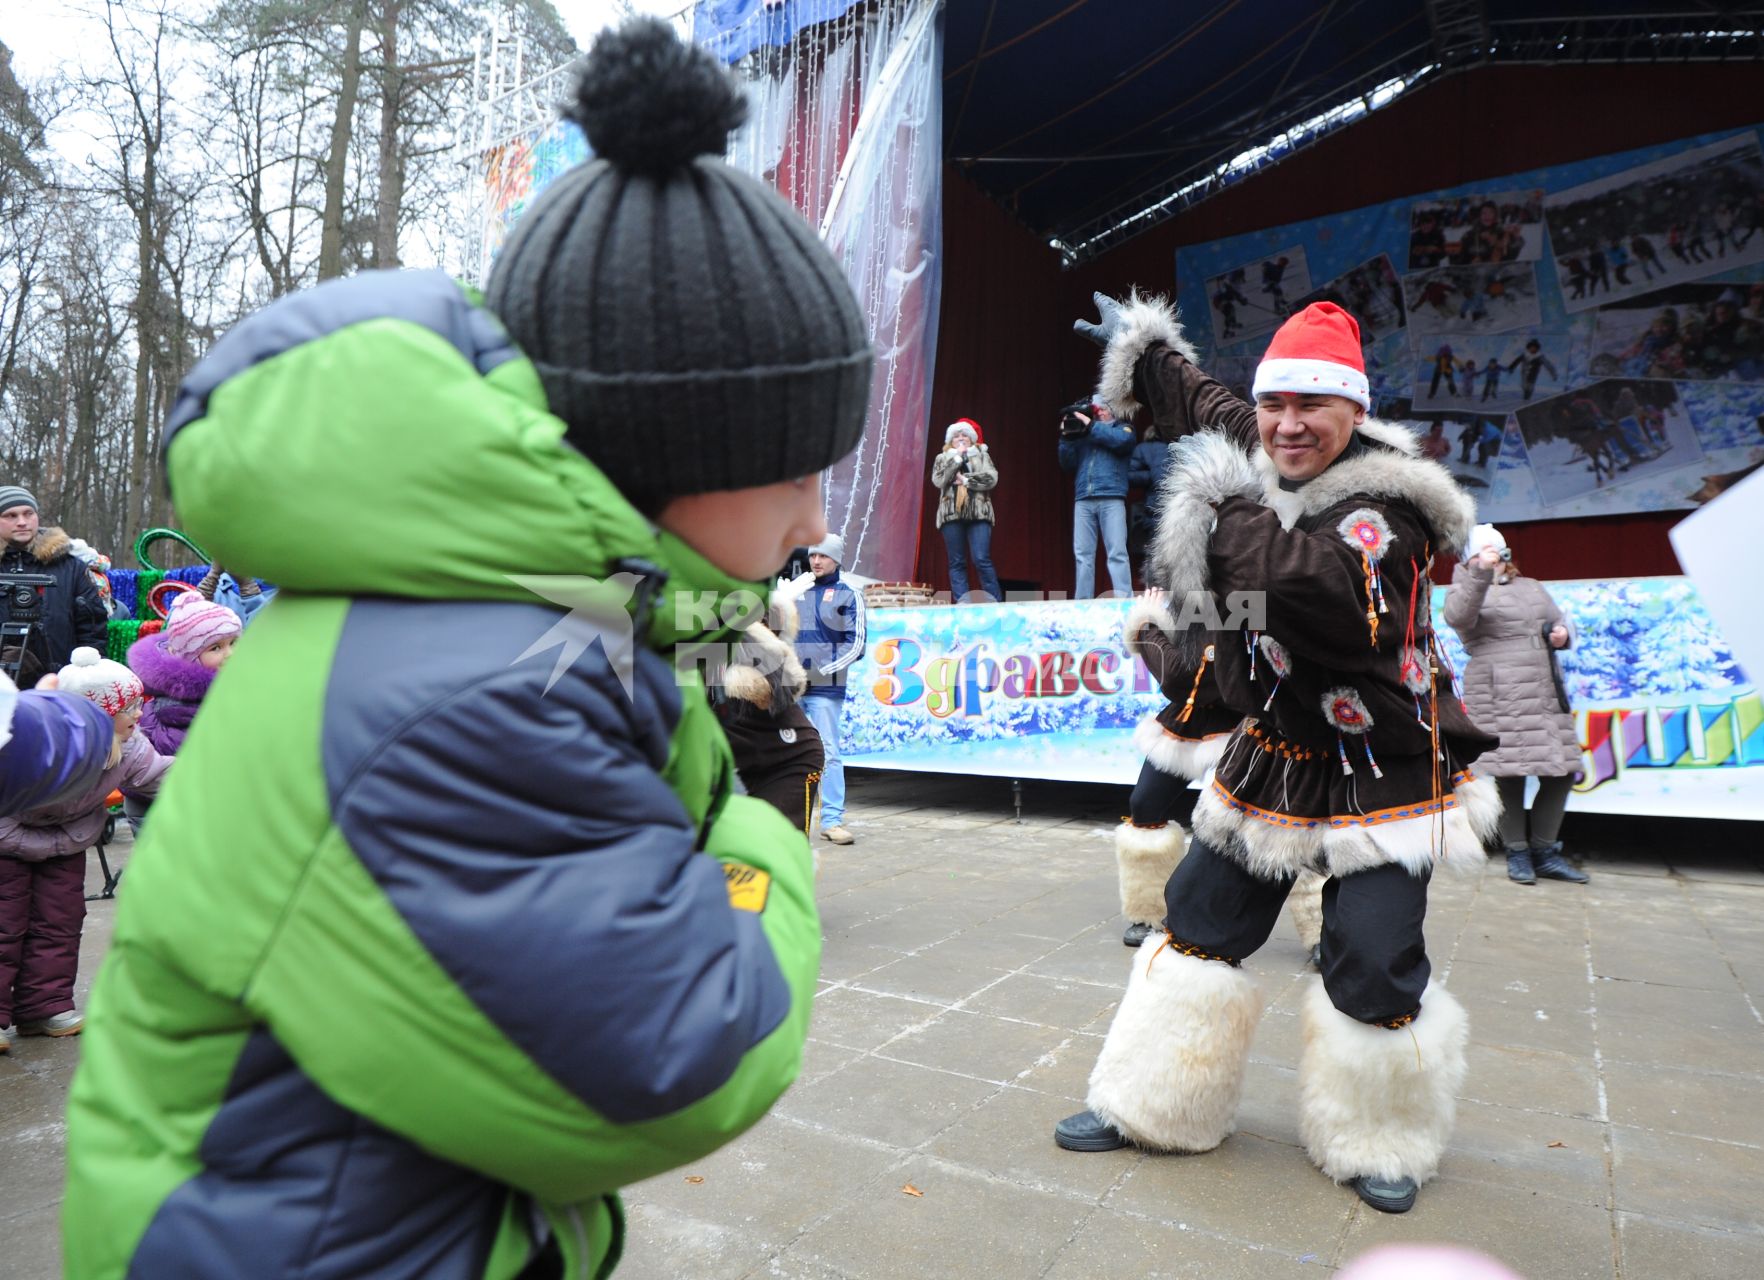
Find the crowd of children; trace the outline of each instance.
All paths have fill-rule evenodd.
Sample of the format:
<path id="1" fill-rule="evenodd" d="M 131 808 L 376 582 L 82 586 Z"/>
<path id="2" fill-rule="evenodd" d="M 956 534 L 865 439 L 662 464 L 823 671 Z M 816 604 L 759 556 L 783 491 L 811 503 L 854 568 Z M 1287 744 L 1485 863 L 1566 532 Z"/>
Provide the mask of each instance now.
<path id="1" fill-rule="evenodd" d="M 107 659 L 92 647 L 75 648 L 70 663 L 38 688 L 60 692 L 59 706 L 39 701 L 36 709 L 69 730 L 26 743 L 13 733 L 18 695 L 0 675 L 7 718 L 0 739 L 19 771 L 47 779 L 66 775 L 62 784 L 12 796 L 0 822 L 0 1054 L 9 1051 L 19 1035 L 69 1036 L 81 1032 L 84 1020 L 73 999 L 85 909 L 88 853 L 109 820 L 113 796 L 121 793 L 130 822 L 137 827 L 242 627 L 241 614 L 195 590 L 177 595 L 162 630 L 138 639 L 128 650 L 128 665 Z M 109 739 L 99 770 L 80 769 L 79 710 L 68 703 L 77 696 L 95 705 L 109 721 Z M 261 602 L 261 591 L 252 583 L 252 597 Z"/>

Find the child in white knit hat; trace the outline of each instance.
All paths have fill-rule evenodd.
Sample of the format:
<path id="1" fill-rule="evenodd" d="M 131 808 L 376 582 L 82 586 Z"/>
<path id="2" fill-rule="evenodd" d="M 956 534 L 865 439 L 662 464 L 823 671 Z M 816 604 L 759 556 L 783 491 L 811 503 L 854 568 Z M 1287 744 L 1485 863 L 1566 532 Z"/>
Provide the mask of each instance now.
<path id="1" fill-rule="evenodd" d="M 125 665 L 102 658 L 94 648 L 80 647 L 59 674 L 59 689 L 89 698 L 112 718 L 114 738 L 103 772 L 89 788 L 65 800 L 0 818 L 0 1053 L 12 1046 L 14 1017 L 21 1035 L 69 1036 L 82 1030 L 84 1016 L 75 1009 L 73 996 L 84 916 L 87 852 L 104 827 L 108 796 L 119 788 L 141 796 L 155 793 L 170 762 L 135 732 L 143 707 L 143 685 Z"/>

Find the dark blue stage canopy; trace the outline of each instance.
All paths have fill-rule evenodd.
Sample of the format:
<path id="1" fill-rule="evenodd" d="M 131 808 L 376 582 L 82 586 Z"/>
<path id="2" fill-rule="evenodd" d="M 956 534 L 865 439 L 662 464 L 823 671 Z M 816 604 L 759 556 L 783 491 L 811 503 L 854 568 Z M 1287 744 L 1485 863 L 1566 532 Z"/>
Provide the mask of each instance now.
<path id="1" fill-rule="evenodd" d="M 945 150 L 988 194 L 1075 260 L 1093 256 L 1427 80 L 1479 65 L 1759 59 L 1764 6 L 1705 0 L 1085 0 L 947 0 L 945 22 Z"/>

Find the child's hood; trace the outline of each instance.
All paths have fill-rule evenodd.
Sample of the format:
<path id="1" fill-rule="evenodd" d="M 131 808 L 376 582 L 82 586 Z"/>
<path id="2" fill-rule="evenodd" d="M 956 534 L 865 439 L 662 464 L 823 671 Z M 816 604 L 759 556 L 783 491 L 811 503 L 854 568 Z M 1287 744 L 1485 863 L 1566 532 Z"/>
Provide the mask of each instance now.
<path id="1" fill-rule="evenodd" d="M 127 664 L 141 680 L 149 695 L 177 698 L 189 701 L 198 701 L 206 694 L 216 674 L 197 662 L 167 652 L 161 643 L 159 633 L 141 638 L 131 644 L 127 654 Z"/>
<path id="2" fill-rule="evenodd" d="M 439 271 L 365 273 L 286 297 L 235 325 L 187 377 L 166 426 L 164 450 L 172 495 L 186 528 L 221 563 L 298 591 L 438 598 L 534 599 L 510 574 L 606 576 L 623 558 L 665 562 L 666 552 L 652 527 L 585 457 L 563 442 L 563 423 L 549 412 L 536 372 L 474 295 Z"/>

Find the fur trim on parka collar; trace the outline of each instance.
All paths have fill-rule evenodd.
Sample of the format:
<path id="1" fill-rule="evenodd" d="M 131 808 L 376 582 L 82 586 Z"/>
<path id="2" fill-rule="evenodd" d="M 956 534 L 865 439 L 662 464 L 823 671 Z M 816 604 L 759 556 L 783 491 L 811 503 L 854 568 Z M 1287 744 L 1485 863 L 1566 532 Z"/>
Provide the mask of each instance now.
<path id="1" fill-rule="evenodd" d="M 1135 288 L 1120 306 L 1123 325 L 1106 347 L 1101 363 L 1096 397 L 1113 410 L 1118 418 L 1129 419 L 1141 407 L 1134 396 L 1134 373 L 1140 359 L 1154 342 L 1162 342 L 1192 363 L 1198 363 L 1198 354 L 1186 338 L 1176 309 L 1170 301 L 1160 296 L 1141 297 Z"/>
<path id="2" fill-rule="evenodd" d="M 32 557 L 44 565 L 52 564 L 71 554 L 72 539 L 62 528 L 55 526 L 42 526 L 33 540 L 28 549 Z"/>
<path id="3" fill-rule="evenodd" d="M 1421 458 L 1415 436 L 1404 426 L 1368 418 L 1355 429 L 1372 447 L 1337 462 L 1293 492 L 1280 489 L 1278 472 L 1265 452 L 1258 451 L 1254 459 L 1270 504 L 1280 511 L 1283 525 L 1290 528 L 1299 517 L 1314 515 L 1358 495 L 1402 501 L 1415 508 L 1425 520 L 1438 543 L 1438 549 L 1457 556 L 1467 544 L 1476 520 L 1475 502 L 1439 463 Z"/>
<path id="4" fill-rule="evenodd" d="M 1355 496 L 1398 500 L 1413 506 L 1427 523 L 1441 551 L 1457 554 L 1466 543 L 1475 521 L 1475 503 L 1439 464 L 1422 458 L 1411 432 L 1399 425 L 1369 419 L 1355 429 L 1370 447 L 1339 461 L 1295 490 L 1282 490 L 1272 459 L 1258 449 L 1253 458 L 1231 438 L 1220 431 L 1202 431 L 1176 442 L 1172 464 L 1164 479 L 1162 516 L 1152 550 L 1154 580 L 1165 586 L 1172 601 L 1182 601 L 1190 591 L 1208 591 L 1207 552 L 1215 519 L 1213 504 L 1234 496 L 1250 497 L 1278 511 L 1284 527 L 1291 528 L 1301 517 L 1315 515 Z"/>

